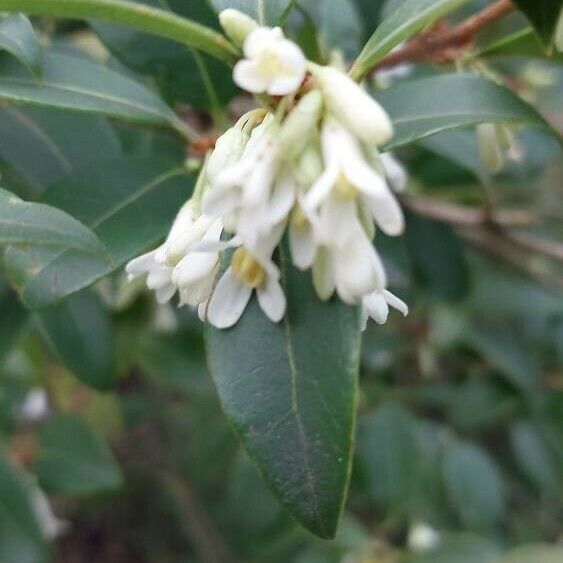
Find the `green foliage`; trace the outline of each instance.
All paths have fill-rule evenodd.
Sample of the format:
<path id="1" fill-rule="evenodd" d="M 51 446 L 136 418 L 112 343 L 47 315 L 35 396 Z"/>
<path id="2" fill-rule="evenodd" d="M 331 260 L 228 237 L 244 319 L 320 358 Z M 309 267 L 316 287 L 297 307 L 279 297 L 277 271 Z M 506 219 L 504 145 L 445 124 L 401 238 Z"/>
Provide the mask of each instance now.
<path id="1" fill-rule="evenodd" d="M 335 1 L 247 0 L 0 0 L 0 371 L 0 562 L 14 563 L 81 561 L 305 563 L 556 563 L 562 561 L 560 530 L 563 483 L 563 318 L 561 250 L 561 57 L 551 46 L 561 2 L 515 2 L 533 25 L 513 15 L 472 38 L 472 47 L 454 52 L 458 66 L 415 64 L 372 78 L 372 68 L 393 50 L 444 19 L 452 23 L 491 4 L 474 0 Z M 126 283 L 125 263 L 162 243 L 179 208 L 191 197 L 207 146 L 251 104 L 270 103 L 268 97 L 250 102 L 230 79 L 239 52 L 223 35 L 216 15 L 226 7 L 237 8 L 268 25 L 281 25 L 315 62 L 347 66 L 392 117 L 396 135 L 387 146 L 408 168 L 407 227 L 404 238 L 375 237 L 393 289 L 412 306 L 406 321 L 392 311 L 386 327 L 369 326 L 361 344 L 359 311 L 334 298 L 321 303 L 311 287 L 310 275 L 293 269 L 285 247 L 276 257 L 289 310 L 281 324 L 269 322 L 254 297 L 238 325 L 225 331 L 206 327 L 186 308 L 157 306 L 136 284 Z M 487 172 L 475 126 L 493 123 L 503 127 L 503 170 Z M 69 522 L 60 538 L 53 538 L 53 518 L 45 508 L 45 492 L 57 517 Z"/>

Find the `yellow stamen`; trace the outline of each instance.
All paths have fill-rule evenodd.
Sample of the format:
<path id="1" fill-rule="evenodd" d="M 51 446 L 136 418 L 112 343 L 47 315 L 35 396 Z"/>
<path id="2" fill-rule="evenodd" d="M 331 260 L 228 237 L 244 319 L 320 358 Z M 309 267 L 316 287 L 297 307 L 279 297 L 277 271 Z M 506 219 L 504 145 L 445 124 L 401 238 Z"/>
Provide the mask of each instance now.
<path id="1" fill-rule="evenodd" d="M 259 263 L 250 253 L 246 248 L 242 247 L 234 252 L 231 265 L 233 273 L 248 286 L 252 288 L 256 288 L 260 286 L 265 282 L 266 274 L 263 268 Z"/>
<path id="2" fill-rule="evenodd" d="M 298 229 L 303 230 L 307 228 L 309 222 L 307 218 L 300 205 L 296 205 L 292 211 L 291 220 L 292 225 Z"/>
<path id="3" fill-rule="evenodd" d="M 344 200 L 354 199 L 357 195 L 357 190 L 348 180 L 342 173 L 340 175 L 334 187 L 334 191 L 335 195 Z"/>

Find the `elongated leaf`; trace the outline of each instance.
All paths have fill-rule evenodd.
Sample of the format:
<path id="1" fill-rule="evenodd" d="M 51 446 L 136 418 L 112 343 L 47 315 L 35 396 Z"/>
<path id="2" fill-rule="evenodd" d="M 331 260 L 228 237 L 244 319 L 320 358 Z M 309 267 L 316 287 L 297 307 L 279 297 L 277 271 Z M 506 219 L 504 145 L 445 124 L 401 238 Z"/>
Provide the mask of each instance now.
<path id="1" fill-rule="evenodd" d="M 78 260 L 76 253 L 64 249 L 30 255 L 23 250 L 12 249 L 5 257 L 9 271 L 17 272 L 21 296 L 29 307 L 37 309 L 46 307 L 61 299 L 86 287 L 115 270 L 129 260 L 158 242 L 167 232 L 178 209 L 190 196 L 193 183 L 185 171 L 167 160 L 154 158 L 122 158 L 104 163 L 85 167 L 56 184 L 45 194 L 44 201 L 63 210 L 87 225 L 100 237 L 110 256 L 110 261 L 85 264 Z"/>
<path id="2" fill-rule="evenodd" d="M 0 49 L 8 52 L 33 73 L 37 75 L 41 74 L 41 51 L 32 26 L 28 18 L 21 14 L 15 14 L 9 16 L 0 22 Z"/>
<path id="3" fill-rule="evenodd" d="M 526 15 L 546 45 L 549 46 L 552 44 L 559 17 L 562 12 L 562 5 L 560 0 L 514 0 L 514 2 Z"/>
<path id="4" fill-rule="evenodd" d="M 237 9 L 249 15 L 264 25 L 280 25 L 284 23 L 296 0 L 211 0 L 211 2 L 218 12 L 228 8 L 232 8 Z"/>
<path id="5" fill-rule="evenodd" d="M 110 388 L 115 380 L 114 354 L 112 332 L 109 316 L 98 297 L 91 292 L 83 292 L 65 300 L 61 303 L 38 314 L 37 318 L 41 331 L 53 350 L 62 360 L 65 365 L 84 383 L 102 391 Z"/>
<path id="6" fill-rule="evenodd" d="M 371 495 L 375 500 L 386 508 L 396 510 L 404 507 L 413 491 L 418 473 L 418 455 L 416 439 L 416 427 L 412 419 L 407 412 L 395 405 L 387 404 L 378 409 L 375 414 L 365 420 L 360 432 L 358 450 Z"/>
<path id="7" fill-rule="evenodd" d="M 90 230 L 73 218 L 59 210 L 43 204 L 25 202 L 9 192 L 0 189 L 0 245 L 55 248 L 64 250 L 71 249 L 93 257 L 107 258 L 104 247 L 96 236 Z"/>
<path id="8" fill-rule="evenodd" d="M 550 127 L 536 110 L 509 90 L 476 75 L 464 74 L 449 74 L 405 82 L 379 94 L 378 99 L 390 114 L 395 126 L 395 135 L 388 147 L 394 147 L 406 144 L 446 130 L 475 125 L 481 123 L 516 122 L 550 129 Z"/>
<path id="9" fill-rule="evenodd" d="M 92 21 L 91 25 L 109 50 L 122 62 L 136 71 L 154 77 L 164 98 L 169 103 L 188 103 L 198 108 L 208 109 L 225 104 L 235 95 L 237 89 L 231 77 L 231 70 L 227 65 L 193 49 L 188 49 L 179 43 L 133 29 L 124 29 L 120 26 Z M 207 0 L 191 0 L 187 2 L 180 0 L 169 0 L 165 4 L 157 0 L 136 0 L 139 4 L 157 7 L 164 7 L 182 16 L 219 30 L 217 15 Z"/>
<path id="10" fill-rule="evenodd" d="M 48 550 L 45 540 L 43 539 L 37 514 L 35 510 L 31 480 L 10 464 L 4 457 L 0 457 L 0 560 L 12 563 L 47 563 L 48 557 Z"/>
<path id="11" fill-rule="evenodd" d="M 443 469 L 445 484 L 453 506 L 465 525 L 474 529 L 486 529 L 501 519 L 505 510 L 505 503 L 503 485 L 499 472 L 490 458 L 477 447 L 467 443 L 456 445 L 446 452 L 443 464 Z"/>
<path id="12" fill-rule="evenodd" d="M 344 501 L 350 472 L 360 338 L 357 310 L 346 306 L 337 300 L 321 303 L 314 293 L 309 276 L 288 265 L 284 267 L 284 281 L 288 304 L 287 316 L 278 325 L 267 319 L 253 297 L 243 317 L 233 329 L 222 331 L 208 327 L 206 335 L 209 366 L 217 387 L 224 410 L 268 483 L 292 515 L 313 533 L 325 538 L 334 536 Z"/>
<path id="13" fill-rule="evenodd" d="M 100 440 L 78 416 L 64 414 L 51 418 L 40 434 L 41 450 L 35 469 L 42 488 L 50 492 L 84 495 L 118 487 L 122 484 L 121 472 L 106 444 Z"/>
<path id="14" fill-rule="evenodd" d="M 204 26 L 184 18 L 179 17 L 166 11 L 137 5 L 128 1 L 118 0 L 0 0 L 0 11 L 21 12 L 34 15 L 46 15 L 76 19 L 95 19 L 127 26 L 173 40 L 183 44 L 203 51 L 217 58 L 229 62 L 236 56 L 237 51 L 223 36 Z"/>
<path id="15" fill-rule="evenodd" d="M 142 123 L 165 126 L 173 126 L 180 131 L 186 131 L 181 121 L 155 94 L 136 82 L 98 63 L 85 58 L 54 52 L 46 54 L 44 58 L 43 78 L 38 80 L 26 73 L 19 64 L 9 60 L 0 65 L 0 98 L 18 104 L 28 104 L 67 110 L 101 114 Z"/>
<path id="16" fill-rule="evenodd" d="M 469 0 L 405 0 L 399 8 L 383 21 L 366 44 L 362 52 L 356 61 L 351 71 L 351 75 L 356 79 L 360 79 L 380 60 L 395 47 L 407 39 L 413 36 L 426 27 L 451 12 L 455 10 Z"/>
<path id="17" fill-rule="evenodd" d="M 63 111 L 34 108 L 0 107 L 0 159 L 17 172 L 34 193 L 39 192 L 52 183 L 60 179 L 71 171 L 89 163 L 119 156 L 121 152 L 120 140 L 105 118 L 92 115 L 84 115 Z"/>
<path id="18" fill-rule="evenodd" d="M 530 26 L 504 37 L 482 48 L 477 55 L 480 57 L 528 57 L 545 59 L 546 54 L 545 48 L 537 34 Z M 558 53 L 552 55 L 555 60 L 563 62 L 563 55 Z"/>

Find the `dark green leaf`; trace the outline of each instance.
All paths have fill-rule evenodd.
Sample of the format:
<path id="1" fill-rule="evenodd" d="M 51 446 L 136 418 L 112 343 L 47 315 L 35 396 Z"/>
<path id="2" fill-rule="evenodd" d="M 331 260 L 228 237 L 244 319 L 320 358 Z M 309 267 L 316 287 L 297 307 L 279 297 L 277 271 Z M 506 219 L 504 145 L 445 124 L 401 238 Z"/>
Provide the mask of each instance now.
<path id="1" fill-rule="evenodd" d="M 287 316 L 278 325 L 266 319 L 254 298 L 236 327 L 224 331 L 208 328 L 206 335 L 209 365 L 225 411 L 268 483 L 294 517 L 315 534 L 327 538 L 334 536 L 346 494 L 351 462 L 360 338 L 358 312 L 337 300 L 321 303 L 314 293 L 309 276 L 287 265 L 284 257 L 284 281 L 288 304 Z"/>
<path id="2" fill-rule="evenodd" d="M 63 210 L 87 225 L 97 234 L 109 253 L 111 261 L 91 263 L 77 260 L 76 252 L 62 250 L 36 253 L 32 256 L 22 250 L 12 250 L 5 256 L 8 265 L 19 273 L 18 285 L 25 303 L 32 308 L 43 308 L 94 283 L 153 245 L 165 236 L 179 207 L 189 198 L 193 183 L 184 170 L 163 159 L 155 158 L 124 158 L 82 168 L 55 185 L 45 194 L 44 201 Z"/>
<path id="3" fill-rule="evenodd" d="M 352 76 L 357 79 L 362 78 L 371 68 L 397 45 L 415 35 L 426 27 L 455 10 L 469 0 L 406 0 L 386 19 L 379 26 L 366 44 L 362 52 L 356 61 L 351 71 Z"/>
<path id="4" fill-rule="evenodd" d="M 91 494 L 119 487 L 122 482 L 121 473 L 109 449 L 79 417 L 65 414 L 54 416 L 43 428 L 40 435 L 41 449 L 36 465 L 36 472 L 41 486 L 50 492 L 83 495 Z"/>
<path id="5" fill-rule="evenodd" d="M 447 225 L 427 220 L 415 215 L 409 215 L 406 232 L 407 242 L 416 275 L 434 296 L 449 301 L 458 301 L 467 295 L 469 288 L 469 272 L 463 245 L 453 229 Z"/>
<path id="6" fill-rule="evenodd" d="M 280 25 L 284 23 L 292 8 L 296 0 L 211 0 L 211 2 L 218 12 L 228 8 L 232 8 L 237 9 L 251 16 L 262 24 L 269 25 Z"/>
<path id="7" fill-rule="evenodd" d="M 21 14 L 13 14 L 0 21 L 0 49 L 8 52 L 33 73 L 37 75 L 41 75 L 41 60 L 42 56 L 39 44 L 36 37 L 32 26 L 28 18 Z"/>
<path id="8" fill-rule="evenodd" d="M 418 457 L 416 431 L 415 424 L 410 415 L 397 405 L 388 404 L 380 408 L 364 421 L 360 429 L 358 441 L 358 452 L 369 486 L 369 490 L 374 500 L 390 510 L 399 510 L 404 509 L 413 492 L 418 473 Z"/>
<path id="9" fill-rule="evenodd" d="M 43 538 L 35 509 L 31 479 L 15 468 L 2 456 L 0 460 L 0 560 L 9 563 L 46 563 L 48 559 L 48 551 L 47 546 Z"/>
<path id="10" fill-rule="evenodd" d="M 28 318 L 28 314 L 26 310 L 20 303 L 13 291 L 0 280 L 0 362 L 16 342 Z"/>
<path id="11" fill-rule="evenodd" d="M 29 104 L 75 111 L 103 114 L 114 117 L 152 125 L 171 126 L 184 133 L 186 129 L 181 120 L 151 91 L 129 78 L 98 63 L 85 58 L 54 52 L 44 55 L 43 79 L 39 80 L 22 71 L 22 67 L 10 59 L 0 63 L 0 98 L 18 104 Z"/>
<path id="12" fill-rule="evenodd" d="M 561 0 L 514 0 L 515 5 L 524 12 L 544 42 L 547 46 L 551 45 L 562 9 Z"/>
<path id="13" fill-rule="evenodd" d="M 85 164 L 119 156 L 121 150 L 119 138 L 104 117 L 77 114 L 64 111 L 47 110 L 40 108 L 27 108 L 5 107 L 0 109 L 0 158 L 20 174 L 23 179 L 35 190 L 40 191 L 55 181 L 59 180 L 71 171 Z"/>
<path id="14" fill-rule="evenodd" d="M 105 390 L 111 387 L 115 380 L 114 352 L 111 326 L 108 313 L 97 296 L 90 292 L 84 292 L 68 298 L 58 305 L 41 312 L 37 316 L 40 328 L 51 347 L 60 357 L 65 365 L 83 382 L 99 390 Z"/>
<path id="15" fill-rule="evenodd" d="M 482 48 L 477 55 L 480 57 L 528 57 L 545 59 L 546 55 L 544 46 L 536 33 L 533 29 L 528 27 L 500 39 Z M 563 62 L 563 55 L 554 53 L 553 57 L 557 60 Z"/>
<path id="16" fill-rule="evenodd" d="M 516 122 L 550 129 L 550 127 L 536 110 L 509 90 L 479 76 L 467 74 L 448 74 L 408 81 L 380 93 L 377 97 L 389 113 L 395 125 L 395 135 L 389 146 L 393 147 L 403 145 L 446 130 L 475 125 L 482 123 Z"/>
<path id="17" fill-rule="evenodd" d="M 443 463 L 443 471 L 446 488 L 453 507 L 457 512 L 464 525 L 473 529 L 486 529 L 498 522 L 503 517 L 505 510 L 505 499 L 503 485 L 500 474 L 490 457 L 478 447 L 468 443 L 461 443 L 453 446 L 446 451 Z"/>

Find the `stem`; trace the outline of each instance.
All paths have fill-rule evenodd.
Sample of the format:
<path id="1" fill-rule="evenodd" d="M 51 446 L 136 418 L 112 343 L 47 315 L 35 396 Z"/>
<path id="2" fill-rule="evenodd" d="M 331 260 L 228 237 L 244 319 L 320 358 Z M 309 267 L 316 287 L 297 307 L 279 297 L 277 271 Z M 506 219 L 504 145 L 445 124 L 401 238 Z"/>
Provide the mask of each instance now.
<path id="1" fill-rule="evenodd" d="M 0 0 L 0 11 L 15 12 L 21 12 L 33 15 L 49 15 L 66 18 L 87 19 L 94 19 L 123 25 L 173 40 L 205 52 L 227 63 L 231 63 L 237 58 L 237 49 L 220 34 L 207 27 L 163 10 L 152 8 L 144 5 L 118 0 Z"/>
<path id="2" fill-rule="evenodd" d="M 426 61 L 436 55 L 451 48 L 458 49 L 470 44 L 475 34 L 485 27 L 513 11 L 515 7 L 511 0 L 497 0 L 496 2 L 454 27 L 440 31 L 435 30 L 422 34 L 397 51 L 390 53 L 375 65 L 374 70 L 396 66 L 409 62 Z M 445 56 L 446 62 L 451 62 L 451 57 Z"/>

